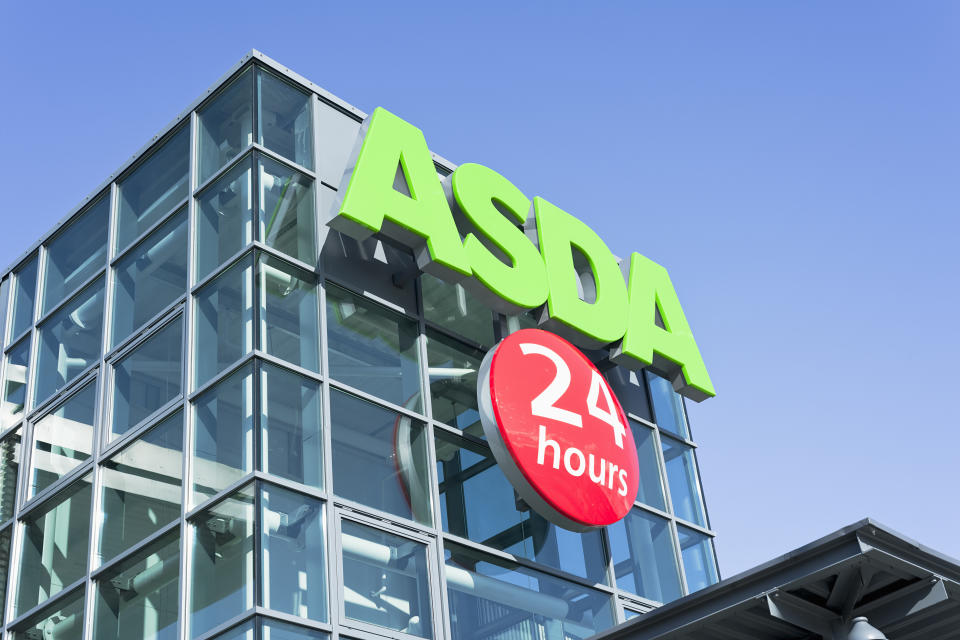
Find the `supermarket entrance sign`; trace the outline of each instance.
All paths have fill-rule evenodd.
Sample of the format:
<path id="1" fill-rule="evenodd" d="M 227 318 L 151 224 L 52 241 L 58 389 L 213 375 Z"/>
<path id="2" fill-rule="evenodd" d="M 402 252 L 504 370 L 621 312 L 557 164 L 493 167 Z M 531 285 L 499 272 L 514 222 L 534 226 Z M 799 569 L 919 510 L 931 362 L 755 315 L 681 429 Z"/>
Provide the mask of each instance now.
<path id="1" fill-rule="evenodd" d="M 528 198 L 506 178 L 481 164 L 462 164 L 449 176 L 440 178 L 421 130 L 379 107 L 363 122 L 327 225 L 360 241 L 376 233 L 412 250 L 419 268 L 448 282 L 461 284 L 494 310 L 509 315 L 533 310 L 539 326 L 563 337 L 581 348 L 609 350 L 610 361 L 632 369 L 647 368 L 670 381 L 679 393 L 698 402 L 716 394 L 667 270 L 637 252 L 620 262 L 588 225 L 541 197 Z"/>

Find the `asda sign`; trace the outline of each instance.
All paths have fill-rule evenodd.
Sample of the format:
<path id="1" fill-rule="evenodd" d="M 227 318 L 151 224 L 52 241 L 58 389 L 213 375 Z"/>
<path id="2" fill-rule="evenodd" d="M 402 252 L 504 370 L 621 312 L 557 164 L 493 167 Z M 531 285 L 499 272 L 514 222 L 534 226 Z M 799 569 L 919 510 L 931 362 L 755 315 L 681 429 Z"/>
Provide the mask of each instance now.
<path id="1" fill-rule="evenodd" d="M 716 394 L 666 269 L 638 253 L 620 262 L 588 225 L 541 197 L 529 198 L 505 177 L 479 164 L 463 164 L 443 180 L 438 176 L 424 136 L 420 129 L 379 107 L 364 122 L 346 170 L 328 226 L 360 240 L 377 233 L 412 249 L 420 270 L 465 287 L 495 310 L 509 315 L 534 310 L 540 327 L 562 336 L 581 348 L 608 349 L 611 362 L 633 369 L 647 368 L 671 381 L 676 391 L 697 402 Z"/>

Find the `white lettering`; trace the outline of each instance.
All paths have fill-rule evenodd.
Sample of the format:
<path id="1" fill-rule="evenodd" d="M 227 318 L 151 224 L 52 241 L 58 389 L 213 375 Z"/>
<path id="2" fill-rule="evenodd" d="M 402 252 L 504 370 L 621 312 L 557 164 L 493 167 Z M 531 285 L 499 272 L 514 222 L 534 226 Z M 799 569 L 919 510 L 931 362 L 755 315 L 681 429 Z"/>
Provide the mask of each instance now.
<path id="1" fill-rule="evenodd" d="M 546 427 L 541 424 L 539 428 L 538 449 L 538 457 L 537 462 L 540 466 L 544 464 L 547 447 L 551 448 L 553 452 L 553 469 L 560 469 L 560 448 L 558 444 L 555 440 L 547 439 L 546 434 Z"/>
<path id="2" fill-rule="evenodd" d="M 582 476 L 586 468 L 586 460 L 583 453 L 578 449 L 570 446 L 564 454 L 564 467 L 569 474 L 575 477 Z M 575 470 L 571 465 L 571 457 L 576 456 L 579 460 L 579 465 Z"/>
<path id="3" fill-rule="evenodd" d="M 620 484 L 620 488 L 617 493 L 622 496 L 627 496 L 626 470 L 620 470 L 618 475 Z"/>
<path id="4" fill-rule="evenodd" d="M 605 470 L 606 462 L 604 458 L 599 458 L 600 466 L 599 473 L 595 473 L 595 464 L 596 457 L 592 452 L 589 456 L 589 478 L 595 483 L 603 486 L 605 478 Z"/>

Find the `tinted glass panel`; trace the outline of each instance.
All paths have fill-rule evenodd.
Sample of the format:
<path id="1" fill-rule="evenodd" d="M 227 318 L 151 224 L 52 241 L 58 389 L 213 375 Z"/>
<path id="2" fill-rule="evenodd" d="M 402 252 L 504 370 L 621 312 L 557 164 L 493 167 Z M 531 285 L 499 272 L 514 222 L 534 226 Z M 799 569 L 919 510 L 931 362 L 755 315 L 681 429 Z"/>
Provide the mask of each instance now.
<path id="1" fill-rule="evenodd" d="M 16 640 L 36 640 L 49 638 L 59 640 L 79 640 L 83 637 L 84 603 L 84 589 L 81 587 L 64 599 L 36 614 L 19 626 L 12 636 Z"/>
<path id="2" fill-rule="evenodd" d="M 420 279 L 423 299 L 423 309 L 426 320 L 457 333 L 482 345 L 489 347 L 494 345 L 493 317 L 489 308 L 474 297 L 460 285 L 448 284 L 429 274 L 423 274 Z"/>
<path id="3" fill-rule="evenodd" d="M 325 572 L 325 557 L 323 517 L 323 506 L 321 501 L 269 485 L 261 484 L 261 502 L 263 566 L 262 606 L 300 617 L 321 621 L 327 620 Z"/>
<path id="4" fill-rule="evenodd" d="M 606 556 L 600 531 L 577 533 L 553 526 L 516 497 L 516 492 L 485 445 L 467 440 L 437 429 L 435 441 L 443 527 L 445 531 L 503 550 L 600 583 L 606 583 Z"/>
<path id="5" fill-rule="evenodd" d="M 643 372 L 637 372 L 621 367 L 614 367 L 604 373 L 611 387 L 624 410 L 652 423 L 655 422 L 650 406 L 648 393 Z"/>
<path id="6" fill-rule="evenodd" d="M 197 386 L 202 384 L 252 349 L 253 301 L 252 258 L 248 257 L 234 265 L 200 290 L 196 295 L 195 368 L 195 379 Z"/>
<path id="7" fill-rule="evenodd" d="M 259 163 L 259 236 L 267 245 L 310 264 L 315 263 L 316 255 L 313 183 L 312 179 L 277 162 L 261 155 Z"/>
<path id="8" fill-rule="evenodd" d="M 252 158 L 247 156 L 212 185 L 206 188 L 197 200 L 197 231 L 196 242 L 197 280 L 203 278 L 252 241 L 253 186 Z"/>
<path id="9" fill-rule="evenodd" d="M 21 458 L 21 429 L 19 427 L 0 440 L 0 525 L 13 516 L 17 494 L 18 476 Z"/>
<path id="10" fill-rule="evenodd" d="M 35 255 L 15 273 L 14 288 L 13 293 L 14 297 L 10 332 L 9 337 L 14 340 L 32 325 L 37 277 L 37 259 Z"/>
<path id="11" fill-rule="evenodd" d="M 4 369 L 3 402 L 0 412 L 0 425 L 5 428 L 13 424 L 22 418 L 25 404 L 28 375 L 28 367 L 30 352 L 30 340 L 28 335 L 19 343 L 11 348 L 6 355 L 6 361 Z"/>
<path id="12" fill-rule="evenodd" d="M 248 364 L 200 396 L 195 403 L 195 422 L 193 451 L 194 499 L 197 503 L 225 488 L 253 469 L 253 364 Z"/>
<path id="13" fill-rule="evenodd" d="M 117 247 L 121 249 L 159 220 L 188 195 L 189 127 L 184 126 L 164 143 L 162 147 L 119 183 L 120 198 L 117 225 Z"/>
<path id="14" fill-rule="evenodd" d="M 103 464 L 102 479 L 102 504 L 103 516 L 99 549 L 100 559 L 105 562 L 179 517 L 181 500 L 183 417 L 178 411 L 119 451 Z"/>
<path id="15" fill-rule="evenodd" d="M 635 508 L 622 520 L 607 527 L 618 587 L 648 599 L 664 603 L 669 602 L 681 596 L 680 577 L 668 520 Z"/>
<path id="16" fill-rule="evenodd" d="M 111 437 L 122 435 L 179 395 L 182 388 L 182 341 L 183 324 L 182 315 L 163 327 L 115 365 L 113 380 L 114 381 Z"/>
<path id="17" fill-rule="evenodd" d="M 431 517 L 427 470 L 428 459 L 424 427 L 419 422 L 342 392 L 331 390 L 332 451 L 334 492 L 346 498 L 410 519 L 429 525 Z"/>
<path id="18" fill-rule="evenodd" d="M 187 211 L 183 209 L 124 257 L 115 268 L 114 311 L 112 334 L 112 346 L 117 344 L 185 293 L 187 286 Z"/>
<path id="19" fill-rule="evenodd" d="M 330 636 L 327 633 L 265 618 L 258 618 L 260 621 L 261 637 L 265 640 L 324 640 Z"/>
<path id="20" fill-rule="evenodd" d="M 313 169 L 312 150 L 312 134 L 309 96 L 267 72 L 259 69 L 258 78 L 258 102 L 259 106 L 258 125 L 259 142 L 269 149 L 309 169 Z"/>
<path id="21" fill-rule="evenodd" d="M 248 69 L 199 112 L 199 179 L 201 183 L 205 181 L 237 154 L 253 142 L 253 72 Z"/>
<path id="22" fill-rule="evenodd" d="M 263 469 L 271 474 L 318 488 L 323 485 L 323 470 L 322 457 L 323 443 L 320 387 L 318 383 L 275 366 L 262 363 L 260 372 L 261 414 L 260 418 L 262 443 Z"/>
<path id="23" fill-rule="evenodd" d="M 666 507 L 660 472 L 660 466 L 657 454 L 655 441 L 652 429 L 633 420 L 629 420 L 631 429 L 637 449 L 640 472 L 640 481 L 636 500 L 665 511 Z"/>
<path id="24" fill-rule="evenodd" d="M 677 517 L 693 522 L 702 526 L 706 526 L 703 504 L 701 499 L 694 455 L 692 448 L 663 435 L 661 442 L 672 503 L 674 512 Z"/>
<path id="25" fill-rule="evenodd" d="M 91 381 L 56 409 L 45 416 L 34 425 L 33 443 L 31 496 L 38 493 L 77 467 L 90 456 L 92 450 L 97 403 L 97 384 Z"/>
<path id="26" fill-rule="evenodd" d="M 360 621 L 426 638 L 433 637 L 431 607 L 426 545 L 402 537 L 346 520 L 341 523 L 343 562 L 343 599 L 346 618 Z"/>
<path id="27" fill-rule="evenodd" d="M 104 298 L 104 278 L 99 278 L 43 323 L 40 328 L 40 342 L 37 361 L 35 406 L 66 385 L 81 372 L 99 360 L 101 353 Z"/>
<path id="28" fill-rule="evenodd" d="M 647 376 L 656 422 L 660 428 L 684 438 L 689 438 L 682 397 L 674 391 L 672 385 L 665 379 L 647 372 Z"/>
<path id="29" fill-rule="evenodd" d="M 58 493 L 37 511 L 33 511 L 25 520 L 19 579 L 15 608 L 17 613 L 22 613 L 53 596 L 86 574 L 92 476 L 88 475 Z"/>
<path id="30" fill-rule="evenodd" d="M 432 331 L 427 331 L 427 337 L 430 387 L 433 417 L 438 420 L 482 438 L 484 434 L 479 419 L 477 400 L 477 373 L 483 358 L 484 352 Z"/>
<path id="31" fill-rule="evenodd" d="M 261 255 L 258 260 L 259 288 L 261 310 L 260 317 L 261 348 L 270 354 L 287 361 L 313 371 L 319 371 L 319 309 L 315 276 L 269 256 Z"/>
<path id="32" fill-rule="evenodd" d="M 682 557 L 689 593 L 695 592 L 719 581 L 713 547 L 709 536 L 678 524 L 678 531 Z"/>
<path id="33" fill-rule="evenodd" d="M 174 532 L 127 559 L 100 576 L 97 582 L 93 639 L 98 640 L 173 640 L 177 638 L 178 618 L 180 542 L 178 532 Z"/>
<path id="34" fill-rule="evenodd" d="M 6 346 L 6 332 L 8 315 L 7 314 L 8 309 L 11 283 L 12 278 L 8 277 L 0 282 L 0 344 Z"/>
<path id="35" fill-rule="evenodd" d="M 251 619 L 216 636 L 214 640 L 254 640 L 255 629 L 254 624 L 254 620 Z"/>
<path id="36" fill-rule="evenodd" d="M 330 373 L 333 378 L 394 403 L 420 411 L 420 373 L 417 340 L 418 332 L 416 322 L 339 288 L 328 286 L 326 300 Z"/>
<path id="37" fill-rule="evenodd" d="M 72 222 L 67 228 L 48 244 L 42 309 L 45 314 L 106 264 L 108 223 L 110 203 L 109 195 L 105 195 L 91 207 Z"/>
<path id="38" fill-rule="evenodd" d="M 0 565 L 0 603 L 5 603 L 7 577 L 9 566 L 9 557 L 11 538 L 12 526 L 0 531 L 0 558 L 6 559 Z M 0 607 L 0 625 L 4 624 L 4 617 L 5 607 Z"/>

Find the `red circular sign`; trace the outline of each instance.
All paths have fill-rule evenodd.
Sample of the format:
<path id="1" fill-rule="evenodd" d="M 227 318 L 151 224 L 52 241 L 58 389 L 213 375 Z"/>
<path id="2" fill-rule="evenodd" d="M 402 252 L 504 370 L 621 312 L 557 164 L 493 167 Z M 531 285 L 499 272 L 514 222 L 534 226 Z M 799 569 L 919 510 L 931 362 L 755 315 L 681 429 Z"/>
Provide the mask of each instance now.
<path id="1" fill-rule="evenodd" d="M 510 335 L 488 353 L 482 365 L 478 382 L 478 394 L 482 425 L 496 459 L 523 499 L 546 518 L 563 527 L 581 531 L 614 523 L 624 517 L 633 505 L 639 482 L 639 465 L 632 433 L 625 414 L 605 379 L 583 353 L 561 337 L 541 329 L 524 329 Z"/>

